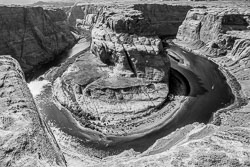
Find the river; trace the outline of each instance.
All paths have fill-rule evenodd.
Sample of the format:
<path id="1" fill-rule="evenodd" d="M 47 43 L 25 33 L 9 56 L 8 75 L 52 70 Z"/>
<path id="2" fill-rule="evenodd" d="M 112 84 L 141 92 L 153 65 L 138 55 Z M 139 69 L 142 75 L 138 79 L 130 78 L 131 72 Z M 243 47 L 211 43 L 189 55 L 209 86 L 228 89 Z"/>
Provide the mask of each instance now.
<path id="1" fill-rule="evenodd" d="M 135 140 L 112 146 L 107 147 L 101 144 L 93 143 L 87 140 L 84 134 L 78 130 L 68 117 L 65 111 L 58 109 L 52 101 L 51 84 L 44 82 L 41 83 L 43 88 L 38 96 L 36 88 L 30 87 L 32 92 L 36 92 L 36 102 L 40 111 L 47 122 L 53 123 L 57 127 L 67 134 L 78 138 L 82 145 L 98 150 L 105 151 L 109 155 L 116 154 L 128 149 L 132 148 L 136 151 L 144 151 L 153 144 L 156 140 L 169 134 L 179 128 L 194 122 L 207 123 L 211 117 L 213 112 L 217 111 L 217 110 L 227 106 L 232 103 L 234 98 L 229 86 L 228 85 L 225 78 L 219 70 L 217 65 L 207 59 L 184 50 L 172 44 L 168 50 L 177 55 L 182 60 L 182 64 L 171 57 L 171 68 L 176 70 L 186 78 L 190 87 L 189 100 L 182 108 L 171 122 L 159 130 L 156 131 L 141 138 Z M 70 52 L 69 58 L 73 53 L 76 53 L 73 48 Z M 32 83 L 38 81 L 33 81 L 28 85 L 32 85 Z M 35 84 L 39 85 L 39 82 Z"/>

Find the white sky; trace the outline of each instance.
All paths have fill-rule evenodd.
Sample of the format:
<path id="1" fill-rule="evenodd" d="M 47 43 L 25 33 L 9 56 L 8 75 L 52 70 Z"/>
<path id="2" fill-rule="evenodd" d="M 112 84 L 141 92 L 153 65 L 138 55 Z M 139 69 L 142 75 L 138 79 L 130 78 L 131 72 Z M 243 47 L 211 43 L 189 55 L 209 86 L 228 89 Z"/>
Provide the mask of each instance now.
<path id="1" fill-rule="evenodd" d="M 0 0 L 0 4 L 29 4 L 34 3 L 38 1 L 46 1 L 44 2 L 49 1 L 56 1 L 54 0 Z"/>

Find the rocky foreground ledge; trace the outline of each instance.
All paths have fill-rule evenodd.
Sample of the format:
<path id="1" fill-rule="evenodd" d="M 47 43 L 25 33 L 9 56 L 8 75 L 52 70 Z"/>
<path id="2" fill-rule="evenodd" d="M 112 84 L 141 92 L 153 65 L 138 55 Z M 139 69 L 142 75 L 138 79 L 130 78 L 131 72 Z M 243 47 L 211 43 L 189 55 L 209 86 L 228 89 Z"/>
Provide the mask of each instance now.
<path id="1" fill-rule="evenodd" d="M 66 162 L 62 153 L 55 139 L 48 126 L 42 120 L 26 82 L 25 83 L 24 75 L 20 66 L 17 61 L 10 56 L 5 56 L 1 55 L 0 58 L 0 166 L 3 167 L 8 166 L 17 167 L 24 166 L 22 167 L 35 166 L 66 166 Z"/>

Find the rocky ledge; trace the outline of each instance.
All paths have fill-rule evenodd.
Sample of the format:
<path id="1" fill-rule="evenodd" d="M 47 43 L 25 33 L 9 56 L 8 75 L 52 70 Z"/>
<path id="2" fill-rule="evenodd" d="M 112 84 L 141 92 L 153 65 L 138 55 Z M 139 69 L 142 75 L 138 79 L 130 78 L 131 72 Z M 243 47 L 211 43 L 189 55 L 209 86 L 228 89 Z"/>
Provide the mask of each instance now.
<path id="1" fill-rule="evenodd" d="M 23 72 L 16 60 L 9 56 L 0 56 L 0 135 L 0 167 L 11 166 L 24 166 L 22 167 L 31 166 L 66 166 L 66 162 L 50 129 L 41 119 L 40 115 L 37 109 L 34 101 L 25 81 Z"/>
<path id="2" fill-rule="evenodd" d="M 0 46 L 0 54 L 3 55 L 5 54 L 10 55 L 17 59 L 25 73 L 31 72 L 33 69 L 38 67 L 42 64 L 47 63 L 63 53 L 65 51 L 70 48 L 75 44 L 76 40 L 69 30 L 69 27 L 66 23 L 67 16 L 63 10 L 57 9 L 46 10 L 40 7 L 12 7 L 0 6 L 0 18 L 1 16 L 0 25 L 0 35 L 1 39 Z"/>
<path id="3" fill-rule="evenodd" d="M 164 14 L 154 11 L 154 6 L 141 5 L 141 6 L 134 5 L 129 7 L 125 6 L 108 7 L 100 13 L 92 30 L 92 37 L 91 52 L 79 57 L 55 82 L 53 88 L 54 97 L 59 103 L 73 113 L 74 118 L 84 127 L 94 130 L 103 134 L 107 137 L 119 136 L 126 137 L 139 137 L 159 128 L 159 125 L 163 126 L 179 107 L 178 103 L 170 102 L 169 93 L 169 78 L 170 62 L 166 53 L 163 48 L 161 40 L 158 36 L 172 35 L 177 30 L 179 22 L 171 22 L 170 19 L 162 23 L 170 25 L 167 29 L 163 29 L 163 25 L 156 24 L 157 20 L 161 18 L 156 16 Z M 180 19 L 182 13 L 191 7 L 162 6 L 158 5 L 162 11 L 171 12 L 176 8 L 176 13 L 180 12 Z M 183 100 L 182 96 L 178 100 Z"/>

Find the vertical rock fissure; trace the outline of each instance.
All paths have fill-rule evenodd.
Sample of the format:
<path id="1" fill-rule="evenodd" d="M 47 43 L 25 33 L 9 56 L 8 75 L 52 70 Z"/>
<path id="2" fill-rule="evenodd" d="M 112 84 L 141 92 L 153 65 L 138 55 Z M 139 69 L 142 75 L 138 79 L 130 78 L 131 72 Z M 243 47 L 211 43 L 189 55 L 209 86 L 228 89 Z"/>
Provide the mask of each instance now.
<path id="1" fill-rule="evenodd" d="M 130 68 L 134 74 L 136 78 L 137 76 L 137 74 L 135 66 L 130 58 L 129 54 L 125 48 L 123 44 L 122 45 L 123 49 L 127 59 L 128 63 L 128 64 L 130 67 Z"/>

